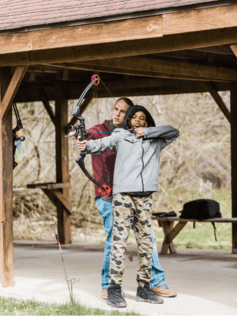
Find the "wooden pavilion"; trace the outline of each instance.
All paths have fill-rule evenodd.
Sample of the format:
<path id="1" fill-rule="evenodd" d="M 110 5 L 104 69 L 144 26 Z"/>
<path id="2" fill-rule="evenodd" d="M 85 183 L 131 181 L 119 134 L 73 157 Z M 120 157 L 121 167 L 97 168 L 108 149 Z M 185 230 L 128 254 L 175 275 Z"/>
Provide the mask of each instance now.
<path id="1" fill-rule="evenodd" d="M 71 210 L 69 190 L 68 139 L 64 137 L 68 132 L 68 125 L 76 121 L 68 122 L 68 100 L 78 98 L 88 83 L 93 72 L 99 73 L 114 96 L 128 96 L 210 92 L 223 113 L 231 124 L 232 202 L 232 216 L 237 218 L 237 123 L 237 83 L 237 1 L 205 0 L 162 0 L 120 0 L 112 1 L 70 0 L 66 1 L 56 0 L 47 1 L 43 0 L 0 0 L 0 87 L 1 115 L 0 124 L 1 128 L 0 139 L 0 235 L 0 280 L 5 287 L 14 285 L 13 236 L 13 176 L 12 153 L 12 102 L 27 102 L 42 101 L 56 129 L 56 183 L 38 185 L 57 206 L 58 228 L 62 243 L 71 243 L 70 218 Z M 231 91 L 231 115 L 217 91 Z M 232 252 L 237 254 L 237 224 L 232 224 Z M 82 107 L 84 111 L 93 96 L 87 93 Z M 49 100 L 55 100 L 55 113 L 50 109 Z M 109 97 L 107 90 L 100 90 L 100 97 Z"/>

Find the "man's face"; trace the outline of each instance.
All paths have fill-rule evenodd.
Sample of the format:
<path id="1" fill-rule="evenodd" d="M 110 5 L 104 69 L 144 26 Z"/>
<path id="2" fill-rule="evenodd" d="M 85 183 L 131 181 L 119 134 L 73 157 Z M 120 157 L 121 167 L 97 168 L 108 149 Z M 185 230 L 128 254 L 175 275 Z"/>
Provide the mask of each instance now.
<path id="1" fill-rule="evenodd" d="M 121 100 L 116 102 L 112 113 L 112 120 L 115 127 L 120 128 L 123 126 L 125 114 L 129 107 L 123 100 Z"/>

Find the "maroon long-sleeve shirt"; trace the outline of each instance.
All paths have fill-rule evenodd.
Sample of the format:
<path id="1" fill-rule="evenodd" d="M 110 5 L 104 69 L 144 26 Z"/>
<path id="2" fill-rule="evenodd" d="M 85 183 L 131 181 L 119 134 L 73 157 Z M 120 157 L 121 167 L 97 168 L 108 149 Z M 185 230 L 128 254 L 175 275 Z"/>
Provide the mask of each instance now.
<path id="1" fill-rule="evenodd" d="M 99 183 L 102 185 L 104 184 L 109 185 L 112 189 L 113 183 L 113 177 L 115 162 L 116 155 L 115 152 L 111 151 L 107 151 L 99 154 L 92 154 L 92 164 L 94 179 Z M 88 130 L 89 133 L 99 133 L 108 132 L 112 131 L 109 125 L 109 121 L 105 120 L 102 124 L 96 125 Z M 107 137 L 111 135 L 111 133 L 104 133 L 106 134 L 102 134 L 90 135 L 87 139 L 88 141 L 92 139 L 99 139 L 105 137 Z M 95 185 L 94 184 L 95 190 L 95 198 L 101 197 L 101 193 L 98 192 L 99 187 Z M 112 196 L 112 190 L 111 191 L 110 195 Z"/>

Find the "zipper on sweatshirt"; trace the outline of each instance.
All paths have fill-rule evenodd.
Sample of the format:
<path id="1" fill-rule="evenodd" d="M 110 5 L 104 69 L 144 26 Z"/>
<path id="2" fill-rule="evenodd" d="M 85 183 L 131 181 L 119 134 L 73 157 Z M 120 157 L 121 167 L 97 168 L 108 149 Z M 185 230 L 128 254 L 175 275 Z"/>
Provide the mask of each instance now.
<path id="1" fill-rule="evenodd" d="M 144 183 L 142 173 L 144 169 L 144 163 L 143 159 L 144 153 L 144 149 L 142 146 L 142 169 L 141 174 L 142 186 L 142 190 L 144 193 Z"/>

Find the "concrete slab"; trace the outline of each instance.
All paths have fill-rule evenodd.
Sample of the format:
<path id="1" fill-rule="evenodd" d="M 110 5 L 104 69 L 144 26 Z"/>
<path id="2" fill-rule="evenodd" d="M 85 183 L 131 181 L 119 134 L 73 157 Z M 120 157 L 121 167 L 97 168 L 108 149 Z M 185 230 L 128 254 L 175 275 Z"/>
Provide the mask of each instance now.
<path id="1" fill-rule="evenodd" d="M 165 269 L 167 285 L 178 292 L 177 298 L 164 298 L 164 304 L 159 305 L 136 302 L 136 268 L 137 262 L 136 247 L 129 246 L 127 251 L 123 287 L 128 307 L 119 311 L 136 311 L 143 315 L 237 315 L 237 256 L 231 254 L 227 251 L 220 251 L 185 249 L 178 249 L 179 253 L 170 255 L 160 256 L 161 266 Z M 0 287 L 0 296 L 21 299 L 31 299 L 50 303 L 54 302 L 61 303 L 70 301 L 60 254 L 56 244 L 28 242 L 15 242 L 14 252 L 15 260 L 15 286 L 7 288 Z M 103 259 L 103 244 L 95 245 L 78 244 L 63 246 L 63 254 L 68 278 L 76 277 L 76 279 L 81 278 L 79 282 L 74 284 L 73 290 L 75 299 L 86 306 L 97 307 L 108 311 L 112 310 L 100 296 L 101 294 L 100 276 Z M 128 260 L 128 255 L 133 255 L 133 261 Z"/>

